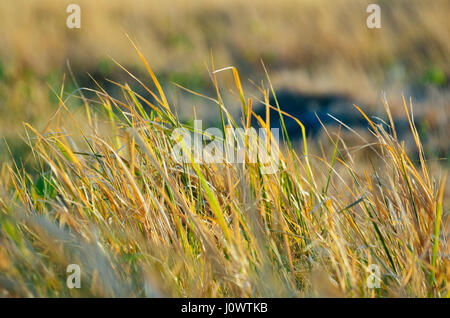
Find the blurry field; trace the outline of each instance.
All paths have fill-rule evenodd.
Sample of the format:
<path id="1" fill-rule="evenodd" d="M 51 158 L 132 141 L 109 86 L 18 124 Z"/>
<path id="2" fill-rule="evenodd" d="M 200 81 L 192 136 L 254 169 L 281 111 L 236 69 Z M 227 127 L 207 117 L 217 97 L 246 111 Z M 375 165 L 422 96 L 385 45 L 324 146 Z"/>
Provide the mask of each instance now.
<path id="1" fill-rule="evenodd" d="M 366 28 L 366 6 L 374 1 L 339 0 L 245 1 L 230 0 L 166 1 L 80 0 L 82 23 L 81 29 L 66 28 L 66 6 L 74 1 L 0 1 L 0 242 L 0 296 L 346 296 L 353 297 L 390 296 L 449 297 L 449 195 L 445 177 L 449 162 L 450 62 L 449 0 L 418 1 L 377 1 L 382 11 L 382 29 Z M 334 124 L 303 136 L 301 127 L 292 119 L 294 134 L 282 143 L 283 168 L 276 175 L 261 175 L 261 166 L 212 165 L 178 165 L 166 155 L 171 147 L 170 129 L 183 126 L 189 127 L 195 116 L 220 127 L 221 119 L 217 103 L 222 103 L 237 123 L 263 126 L 270 121 L 262 114 L 262 122 L 239 117 L 250 110 L 266 114 L 265 100 L 277 108 L 274 92 L 279 94 L 282 109 L 290 108 L 283 96 L 346 96 L 338 111 L 349 122 L 359 123 L 349 129 Z M 90 285 L 80 290 L 65 289 L 64 268 L 68 261 L 80 264 Z M 382 289 L 366 288 L 367 266 L 374 263 L 382 267 Z M 160 82 L 153 80 L 126 34 L 136 43 Z M 155 97 L 135 81 L 111 57 L 149 86 Z M 315 110 L 313 106 L 293 114 L 306 122 Z M 242 87 L 231 71 L 211 72 L 231 65 L 238 69 Z M 174 83 L 214 99 L 207 100 L 176 87 Z M 80 86 L 90 88 L 82 94 L 74 91 Z M 118 87 L 105 78 L 130 86 Z M 396 124 L 397 134 L 387 127 Z M 271 77 L 265 75 L 263 61 Z"/>
<path id="2" fill-rule="evenodd" d="M 22 121 L 43 124 L 47 118 L 41 114 L 53 111 L 57 102 L 47 87 L 59 90 L 65 73 L 67 94 L 74 88 L 65 61 L 70 60 L 73 71 L 82 85 L 92 85 L 86 74 L 90 72 L 98 81 L 106 77 L 117 79 L 121 78 L 108 56 L 112 57 L 139 75 L 143 70 L 125 36 L 125 31 L 138 42 L 153 68 L 160 76 L 163 86 L 171 90 L 170 80 L 192 89 L 211 89 L 211 84 L 205 66 L 210 64 L 210 54 L 213 53 L 217 67 L 236 66 L 243 75 L 243 85 L 253 89 L 247 78 L 257 82 L 263 77 L 260 59 L 264 60 L 277 89 L 323 93 L 336 92 L 349 94 L 359 103 L 379 111 L 381 92 L 385 90 L 395 106 L 400 104 L 402 92 L 407 98 L 413 97 L 417 112 L 428 112 L 430 129 L 447 126 L 448 102 L 448 78 L 450 71 L 448 60 L 450 49 L 449 2 L 444 0 L 426 1 L 380 1 L 382 12 L 382 30 L 370 30 L 365 26 L 367 1 L 265 1 L 148 1 L 138 0 L 78 1 L 82 9 L 82 29 L 68 29 L 65 25 L 67 14 L 65 10 L 70 1 L 29 1 L 0 2 L 0 133 L 11 141 L 17 152 L 24 150 L 15 136 L 23 128 Z M 186 102 L 188 108 L 200 101 Z M 175 98 L 175 105 L 184 103 Z"/>

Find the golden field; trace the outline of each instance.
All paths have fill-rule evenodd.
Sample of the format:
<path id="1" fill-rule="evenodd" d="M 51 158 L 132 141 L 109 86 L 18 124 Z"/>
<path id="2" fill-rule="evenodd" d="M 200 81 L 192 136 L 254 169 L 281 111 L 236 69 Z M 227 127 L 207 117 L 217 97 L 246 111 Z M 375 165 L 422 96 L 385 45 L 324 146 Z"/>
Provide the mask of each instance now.
<path id="1" fill-rule="evenodd" d="M 3 138 L 0 150 L 0 297 L 121 297 L 292 297 L 450 297 L 448 189 L 447 185 L 449 120 L 450 30 L 448 1 L 378 1 L 382 9 L 382 29 L 367 29 L 367 1 L 236 1 L 140 1 L 80 1 L 82 29 L 70 29 L 65 26 L 69 1 L 13 1 L 0 2 L 0 134 Z M 264 174 L 262 163 L 176 163 L 169 154 L 175 143 L 170 134 L 177 128 L 192 130 L 192 119 L 203 119 L 218 126 L 249 127 L 253 121 L 266 130 L 274 124 L 266 114 L 283 112 L 283 91 L 296 96 L 338 94 L 347 96 L 340 112 L 358 119 L 358 127 L 325 123 L 318 134 L 306 133 L 305 122 L 311 109 L 298 110 L 295 133 L 280 141 L 280 168 L 275 174 Z M 82 289 L 67 289 L 64 270 L 68 264 L 79 264 L 82 271 Z M 380 288 L 368 288 L 369 266 L 375 264 L 380 268 Z"/>

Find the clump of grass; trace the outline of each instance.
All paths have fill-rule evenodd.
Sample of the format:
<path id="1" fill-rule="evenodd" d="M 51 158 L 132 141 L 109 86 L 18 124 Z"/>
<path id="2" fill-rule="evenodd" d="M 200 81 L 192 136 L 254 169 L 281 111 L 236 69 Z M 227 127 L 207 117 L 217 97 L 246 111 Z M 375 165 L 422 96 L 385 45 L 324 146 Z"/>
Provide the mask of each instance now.
<path id="1" fill-rule="evenodd" d="M 330 153 L 312 153 L 304 136 L 300 150 L 294 148 L 286 134 L 281 145 L 280 168 L 275 174 L 263 174 L 261 164 L 217 164 L 177 163 L 170 154 L 174 142 L 170 135 L 175 128 L 185 127 L 172 112 L 161 86 L 140 52 L 155 91 L 136 78 L 156 102 L 143 98 L 128 86 L 117 83 L 123 92 L 123 99 L 112 97 L 100 88 L 96 91 L 97 101 L 85 99 L 87 110 L 95 105 L 107 113 L 106 133 L 104 120 L 89 111 L 88 128 L 77 122 L 61 94 L 59 110 L 42 132 L 27 124 L 28 141 L 41 170 L 37 178 L 19 167 L 8 167 L 11 197 L 0 202 L 0 296 L 189 296 L 193 297 L 328 296 L 367 297 L 426 296 L 449 297 L 448 216 L 443 206 L 445 176 L 431 176 L 413 120 L 405 101 L 405 110 L 420 156 L 420 163 L 415 165 L 396 136 L 394 122 L 381 125 L 372 121 L 360 108 L 356 108 L 367 120 L 374 141 L 361 143 L 361 148 L 370 148 L 371 158 L 367 167 L 353 157 L 356 150 L 348 148 L 340 133 L 334 134 L 323 127 L 332 145 Z M 216 98 L 210 98 L 220 110 L 223 127 L 239 125 L 228 114 L 217 85 L 219 73 L 212 68 L 211 77 L 217 92 Z M 242 125 L 247 126 L 252 115 L 252 99 L 245 97 L 237 70 L 232 68 L 243 112 Z M 83 286 L 79 289 L 68 289 L 65 284 L 67 264 L 80 264 Z M 371 289 L 367 283 L 371 264 L 379 267 L 380 288 Z M 268 112 L 281 111 L 279 105 L 268 105 L 269 94 L 276 95 L 268 77 L 269 89 L 261 88 Z M 61 119 L 64 113 L 75 128 L 70 132 L 66 131 Z M 269 128 L 268 118 L 257 118 L 263 128 Z M 299 131 L 305 132 L 299 117 Z M 392 117 L 386 103 L 387 118 Z"/>

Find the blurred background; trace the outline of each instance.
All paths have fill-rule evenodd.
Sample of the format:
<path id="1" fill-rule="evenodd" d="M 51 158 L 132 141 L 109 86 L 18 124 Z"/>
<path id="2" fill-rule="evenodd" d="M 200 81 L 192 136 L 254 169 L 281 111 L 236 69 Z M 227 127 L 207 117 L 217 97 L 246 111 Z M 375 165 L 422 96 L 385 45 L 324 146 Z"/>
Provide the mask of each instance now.
<path id="1" fill-rule="evenodd" d="M 374 116 L 386 117 L 381 99 L 384 92 L 400 124 L 404 118 L 402 94 L 413 104 L 415 117 L 429 158 L 436 158 L 442 165 L 448 165 L 449 137 L 450 14 L 450 0 L 376 0 L 381 8 L 382 29 L 369 29 L 366 24 L 368 4 L 376 1 L 352 0 L 195 0 L 95 0 L 13 0 L 1 0 L 0 5 L 0 135 L 10 147 L 14 158 L 21 160 L 30 154 L 22 138 L 24 134 L 23 121 L 42 129 L 58 107 L 58 100 L 52 91 L 60 92 L 63 82 L 65 97 L 76 89 L 74 78 L 80 86 L 96 87 L 88 73 L 108 90 L 113 88 L 105 79 L 134 83 L 109 57 L 114 59 L 146 82 L 148 78 L 143 65 L 125 34 L 129 35 L 139 46 L 169 95 L 171 104 L 186 121 L 192 119 L 194 105 L 198 116 L 212 123 L 218 120 L 217 108 L 203 99 L 184 92 L 171 83 L 175 83 L 212 97 L 214 93 L 208 73 L 213 55 L 216 69 L 231 66 L 237 67 L 249 96 L 261 97 L 252 81 L 258 85 L 265 77 L 261 61 L 265 63 L 273 83 L 288 108 L 301 118 L 311 112 L 332 109 L 344 117 L 355 112 L 352 104 L 356 103 Z M 67 6 L 73 2 L 81 6 L 81 29 L 70 29 L 66 26 Z M 232 73 L 224 72 L 219 75 L 220 85 L 225 93 L 233 94 Z M 3 140 L 0 147 L 0 161 L 11 160 Z M 76 102 L 71 104 L 73 112 L 82 117 L 83 110 Z M 228 107 L 240 109 L 234 101 Z"/>

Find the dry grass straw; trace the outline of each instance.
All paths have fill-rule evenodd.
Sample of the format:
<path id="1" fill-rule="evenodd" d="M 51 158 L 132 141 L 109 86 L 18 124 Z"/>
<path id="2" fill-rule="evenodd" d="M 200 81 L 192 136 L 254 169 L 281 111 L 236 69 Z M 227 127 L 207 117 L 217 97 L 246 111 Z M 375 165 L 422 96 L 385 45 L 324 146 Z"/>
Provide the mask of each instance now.
<path id="1" fill-rule="evenodd" d="M 257 297 L 262 296 L 449 297 L 448 214 L 443 206 L 445 175 L 430 175 L 409 107 L 405 102 L 405 109 L 420 155 L 420 164 L 414 164 L 392 130 L 394 122 L 384 125 L 373 122 L 360 107 L 355 107 L 367 120 L 374 142 L 360 144 L 371 151 L 367 167 L 354 159 L 356 149 L 349 149 L 339 133 L 333 134 L 324 127 L 332 146 L 329 153 L 309 153 L 305 137 L 300 152 L 293 148 L 286 134 L 281 146 L 280 170 L 274 174 L 262 174 L 260 164 L 218 164 L 176 163 L 169 153 L 175 141 L 170 138 L 173 129 L 184 126 L 173 113 L 161 86 L 140 52 L 155 91 L 140 81 L 156 102 L 144 99 L 127 85 L 119 84 L 124 94 L 121 99 L 110 96 L 100 88 L 96 91 L 97 101 L 87 100 L 91 108 L 100 107 L 107 115 L 99 118 L 93 114 L 87 129 L 76 123 L 67 101 L 60 98 L 60 109 L 42 132 L 27 124 L 28 142 L 42 169 L 37 177 L 19 167 L 8 166 L 11 197 L 0 201 L 0 296 L 126 296 Z M 82 272 L 82 288 L 69 290 L 65 285 L 65 266 L 74 263 L 79 264 Z M 217 98 L 210 98 L 221 111 L 223 127 L 237 125 L 226 111 L 217 84 L 221 74 L 212 69 L 211 76 L 217 90 Z M 252 101 L 244 96 L 237 70 L 233 68 L 237 93 L 243 108 L 243 124 L 249 123 Z M 367 267 L 375 263 L 380 267 L 381 284 L 379 289 L 369 289 Z M 268 93 L 276 95 L 268 77 L 269 90 L 263 89 L 268 111 L 279 111 L 279 105 L 268 105 Z M 66 116 L 75 128 L 70 132 L 65 131 L 62 116 Z M 105 134 L 100 127 L 106 116 L 110 130 Z M 268 117 L 259 121 L 262 127 L 269 125 Z M 305 133 L 299 117 L 299 132 Z"/>

